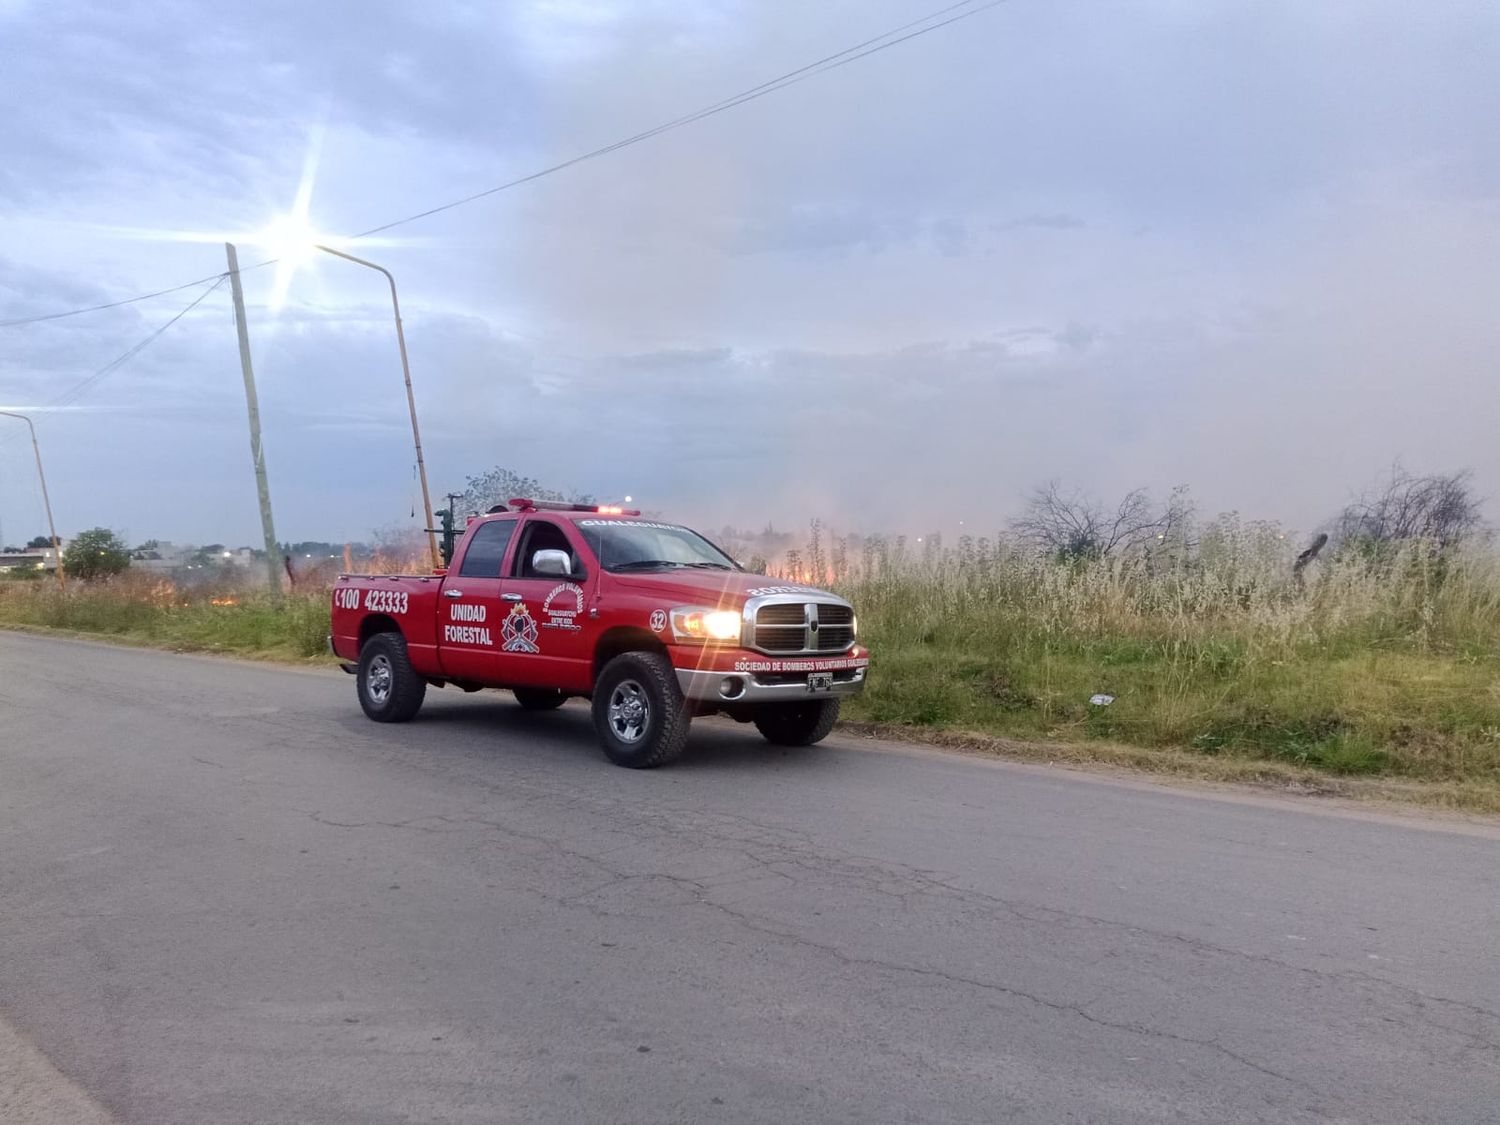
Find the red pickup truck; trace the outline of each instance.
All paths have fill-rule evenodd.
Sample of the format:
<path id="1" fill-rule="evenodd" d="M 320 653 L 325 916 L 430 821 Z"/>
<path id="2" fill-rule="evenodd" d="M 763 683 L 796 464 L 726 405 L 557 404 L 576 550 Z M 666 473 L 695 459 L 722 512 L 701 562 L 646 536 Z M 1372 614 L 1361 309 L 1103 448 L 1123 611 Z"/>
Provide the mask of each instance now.
<path id="1" fill-rule="evenodd" d="M 802 585 L 781 585 L 745 570 L 698 532 L 617 508 L 514 500 L 470 521 L 447 568 L 428 575 L 341 576 L 333 591 L 331 647 L 356 679 L 359 702 L 371 720 L 401 722 L 416 716 L 428 687 L 509 688 L 524 709 L 549 711 L 573 696 L 591 697 L 594 724 L 607 758 L 622 766 L 645 768 L 664 764 L 683 752 L 692 716 L 720 712 L 755 726 L 772 743 L 794 746 L 815 744 L 832 730 L 843 697 L 862 691 L 870 658 L 857 642 L 855 609 L 843 598 Z"/>

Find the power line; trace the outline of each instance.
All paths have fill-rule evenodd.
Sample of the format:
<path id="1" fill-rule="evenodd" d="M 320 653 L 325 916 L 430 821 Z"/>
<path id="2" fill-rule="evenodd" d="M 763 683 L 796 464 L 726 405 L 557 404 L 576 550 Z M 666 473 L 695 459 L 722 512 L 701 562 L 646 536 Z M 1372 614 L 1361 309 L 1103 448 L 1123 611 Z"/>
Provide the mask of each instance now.
<path id="1" fill-rule="evenodd" d="M 0 320 L 0 328 L 19 326 L 65 318 L 73 316 L 116 308 L 172 294 L 213 281 L 222 275 L 209 275 L 209 276 L 161 290 L 96 305 L 31 317 Z"/>
<path id="2" fill-rule="evenodd" d="M 229 278 L 226 272 L 201 281 L 178 287 L 178 291 L 196 284 L 212 283 L 208 288 L 185 307 L 144 338 L 111 361 L 64 392 L 49 403 L 44 404 L 44 409 L 55 409 L 71 404 L 96 384 L 119 369 L 143 351 L 214 292 Z M 7 440 L 0 440 L 0 449 L 10 444 Z"/>
<path id="3" fill-rule="evenodd" d="M 525 184 L 715 115 L 908 41 L 997 6 L 1007 0 L 991 0 L 976 7 L 975 0 L 963 0 L 955 4 L 794 70 L 718 102 L 636 134 L 510 181 L 359 233 L 353 238 L 361 238 L 384 232 Z M 948 15 L 961 7 L 970 9 L 954 15 Z M 945 15 L 949 17 L 935 23 L 929 22 Z M 919 30 L 909 30 L 925 23 Z"/>
<path id="4" fill-rule="evenodd" d="M 961 0 L 926 15 L 704 107 L 628 137 L 504 183 L 383 224 L 349 237 L 357 239 L 380 233 L 435 215 L 537 180 L 726 111 L 927 34 L 1000 5 L 1008 0 Z M 30 317 L 0 320 L 0 328 L 17 327 L 125 306 L 188 289 L 226 275 L 213 275 L 180 285 L 107 303 Z M 241 269 L 241 274 L 276 264 L 276 258 Z"/>
<path id="5" fill-rule="evenodd" d="M 190 303 L 148 335 L 111 361 L 64 392 L 46 406 L 51 409 L 68 405 L 75 401 L 96 384 L 119 369 L 142 352 L 179 321 L 219 288 L 229 277 L 227 272 L 205 280 L 213 283 Z"/>

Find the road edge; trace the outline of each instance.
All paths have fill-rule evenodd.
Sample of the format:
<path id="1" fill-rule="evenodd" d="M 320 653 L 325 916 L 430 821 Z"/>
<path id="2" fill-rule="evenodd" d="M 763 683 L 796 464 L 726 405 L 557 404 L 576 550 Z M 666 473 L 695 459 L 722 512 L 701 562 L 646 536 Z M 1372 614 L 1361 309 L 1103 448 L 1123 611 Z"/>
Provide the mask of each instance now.
<path id="1" fill-rule="evenodd" d="M 841 720 L 835 731 L 852 742 L 882 742 L 944 752 L 952 755 L 1004 761 L 1119 779 L 1132 779 L 1184 791 L 1202 791 L 1207 787 L 1231 787 L 1250 795 L 1269 795 L 1309 803 L 1402 809 L 1445 820 L 1472 818 L 1479 823 L 1500 823 L 1500 785 L 1379 778 L 1343 778 L 1286 763 L 1230 756 L 1210 756 L 1183 748 L 1148 748 L 1101 741 L 1025 741 L 980 732 Z M 274 655 L 172 648 L 137 639 L 37 626 L 0 624 L 0 632 L 88 646 L 146 651 L 170 657 L 278 669 L 295 673 L 328 676 L 339 670 L 332 656 L 293 660 Z"/>
<path id="2" fill-rule="evenodd" d="M 11 1125 L 115 1125 L 118 1119 L 81 1086 L 69 1077 L 0 1012 L 0 1119 Z"/>

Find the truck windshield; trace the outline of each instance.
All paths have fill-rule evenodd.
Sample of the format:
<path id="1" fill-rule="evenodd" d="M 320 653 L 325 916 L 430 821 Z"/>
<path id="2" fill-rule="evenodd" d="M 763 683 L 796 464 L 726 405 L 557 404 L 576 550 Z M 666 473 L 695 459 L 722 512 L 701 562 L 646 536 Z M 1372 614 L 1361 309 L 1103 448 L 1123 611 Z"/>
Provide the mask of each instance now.
<path id="1" fill-rule="evenodd" d="M 740 569 L 736 563 L 696 532 L 681 526 L 645 521 L 611 519 L 607 520 L 578 520 L 577 525 L 602 567 L 610 571 L 641 571 L 687 567 L 730 570 Z"/>

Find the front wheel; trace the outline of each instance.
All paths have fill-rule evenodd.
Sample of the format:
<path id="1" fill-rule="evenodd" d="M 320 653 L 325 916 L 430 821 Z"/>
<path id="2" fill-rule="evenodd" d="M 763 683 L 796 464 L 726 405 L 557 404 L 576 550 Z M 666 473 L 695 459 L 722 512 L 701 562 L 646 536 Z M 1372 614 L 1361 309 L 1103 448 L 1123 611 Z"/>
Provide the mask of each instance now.
<path id="1" fill-rule="evenodd" d="M 677 758 L 685 747 L 691 719 L 672 665 L 664 655 L 648 652 L 629 652 L 613 658 L 602 670 L 595 685 L 592 704 L 593 721 L 605 754 L 615 764 L 630 768 L 654 768 Z"/>
<path id="2" fill-rule="evenodd" d="M 833 698 L 813 701 L 763 705 L 754 717 L 755 726 L 767 740 L 776 745 L 802 747 L 818 743 L 831 732 L 839 717 L 841 700 Z"/>
<path id="3" fill-rule="evenodd" d="M 406 722 L 416 715 L 424 701 L 427 684 L 412 668 L 403 636 L 398 632 L 384 632 L 371 637 L 360 650 L 356 679 L 359 702 L 368 717 L 378 722 Z"/>

